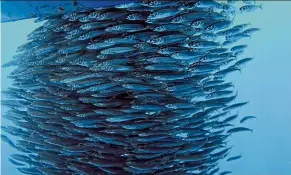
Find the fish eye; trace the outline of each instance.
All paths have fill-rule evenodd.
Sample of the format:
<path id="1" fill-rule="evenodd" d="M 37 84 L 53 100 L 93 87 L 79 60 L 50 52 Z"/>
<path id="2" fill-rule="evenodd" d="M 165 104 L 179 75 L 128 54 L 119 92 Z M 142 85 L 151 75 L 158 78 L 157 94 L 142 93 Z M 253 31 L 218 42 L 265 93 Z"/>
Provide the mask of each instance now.
<path id="1" fill-rule="evenodd" d="M 159 31 L 163 30 L 162 29 L 161 25 L 160 27 L 156 27 L 155 30 Z"/>
<path id="2" fill-rule="evenodd" d="M 199 21 L 195 21 L 194 20 L 193 25 L 199 27 L 197 26 L 201 26 L 202 23 Z"/>
<path id="3" fill-rule="evenodd" d="M 155 42 L 155 39 L 150 39 L 146 42 L 151 43 Z"/>
<path id="4" fill-rule="evenodd" d="M 172 56 L 175 57 L 179 57 L 181 55 L 178 53 L 173 53 Z"/>
<path id="5" fill-rule="evenodd" d="M 170 87 L 166 88 L 166 90 L 171 91 L 175 90 L 175 87 Z"/>
<path id="6" fill-rule="evenodd" d="M 93 17 L 97 15 L 97 12 L 92 12 L 94 13 L 89 14 L 89 17 Z"/>
<path id="7" fill-rule="evenodd" d="M 201 43 L 197 42 L 196 45 L 196 47 L 201 47 L 203 45 Z"/>
<path id="8" fill-rule="evenodd" d="M 116 30 L 122 28 L 119 26 L 113 26 L 112 29 Z"/>
<path id="9" fill-rule="evenodd" d="M 167 28 L 165 26 L 161 26 L 160 28 L 159 26 L 159 30 L 163 31 Z"/>

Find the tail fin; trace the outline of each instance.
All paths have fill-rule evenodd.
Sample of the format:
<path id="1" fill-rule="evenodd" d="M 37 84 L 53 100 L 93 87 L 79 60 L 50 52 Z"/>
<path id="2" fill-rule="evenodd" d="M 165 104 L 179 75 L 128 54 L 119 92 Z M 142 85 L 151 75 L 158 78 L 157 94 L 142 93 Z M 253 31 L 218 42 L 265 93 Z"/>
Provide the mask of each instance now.
<path id="1" fill-rule="evenodd" d="M 262 9 L 263 4 L 261 4 L 260 3 L 259 8 Z"/>
<path id="2" fill-rule="evenodd" d="M 236 96 L 237 98 L 238 94 L 238 91 L 237 89 L 235 97 Z"/>
<path id="3" fill-rule="evenodd" d="M 241 73 L 242 73 L 241 70 L 241 68 L 237 68 L 237 70 Z"/>

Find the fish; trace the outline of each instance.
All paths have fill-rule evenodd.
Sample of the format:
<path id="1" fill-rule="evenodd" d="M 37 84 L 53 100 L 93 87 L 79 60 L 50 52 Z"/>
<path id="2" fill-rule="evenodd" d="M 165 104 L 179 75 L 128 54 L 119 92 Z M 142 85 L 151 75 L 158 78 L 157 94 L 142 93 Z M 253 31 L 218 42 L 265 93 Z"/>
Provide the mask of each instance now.
<path id="1" fill-rule="evenodd" d="M 202 18 L 206 18 L 208 17 L 208 13 L 204 12 L 191 12 L 193 13 L 188 13 L 182 14 L 178 16 L 173 18 L 171 21 L 171 23 L 185 23 L 189 22 Z"/>
<path id="2" fill-rule="evenodd" d="M 128 130 L 143 130 L 151 127 L 157 124 L 155 122 L 145 121 L 139 121 L 141 122 L 136 122 L 128 124 L 126 124 L 122 126 L 121 127 Z"/>
<path id="3" fill-rule="evenodd" d="M 233 104 L 222 109 L 224 111 L 228 111 L 229 110 L 238 108 L 243 106 L 249 103 L 250 102 L 243 102 L 239 103 Z"/>
<path id="4" fill-rule="evenodd" d="M 30 164 L 31 164 L 32 161 L 30 157 L 24 155 L 18 154 L 12 154 L 11 157 L 15 160 L 22 162 L 24 162 Z"/>
<path id="5" fill-rule="evenodd" d="M 154 1 L 143 1 L 142 5 L 143 4 L 145 6 L 160 8 L 162 7 L 175 6 L 179 5 L 179 2 L 173 1 L 173 2 L 166 0 L 156 0 Z"/>
<path id="6" fill-rule="evenodd" d="M 107 48 L 114 45 L 113 43 L 106 43 L 102 42 L 100 43 L 95 43 L 87 45 L 86 48 L 88 50 L 102 50 L 103 48 Z"/>
<path id="7" fill-rule="evenodd" d="M 188 155 L 184 156 L 180 156 L 175 159 L 175 161 L 184 162 L 197 162 L 202 161 L 208 159 L 208 156 L 198 155 Z"/>
<path id="8" fill-rule="evenodd" d="M 254 0 L 243 0 L 243 3 L 248 4 L 255 4 L 257 2 Z"/>
<path id="9" fill-rule="evenodd" d="M 229 90 L 217 90 L 219 91 L 212 92 L 205 96 L 206 99 L 214 98 L 223 97 L 227 95 L 229 95 L 233 93 L 233 91 Z"/>
<path id="10" fill-rule="evenodd" d="M 232 46 L 231 51 L 236 52 L 243 50 L 248 47 L 246 46 L 248 45 L 238 45 L 233 47 Z"/>
<path id="11" fill-rule="evenodd" d="M 252 116 L 247 116 L 243 117 L 240 121 L 240 123 L 243 123 L 250 119 L 256 119 L 258 117 Z"/>
<path id="12" fill-rule="evenodd" d="M 220 169 L 221 168 L 215 168 L 209 172 L 209 175 L 213 175 L 217 173 Z"/>
<path id="13" fill-rule="evenodd" d="M 231 67 L 229 68 L 228 68 L 218 71 L 213 74 L 215 77 L 225 77 L 227 75 L 236 71 L 240 71 L 240 69 L 239 68 Z"/>
<path id="14" fill-rule="evenodd" d="M 224 123 L 228 123 L 234 120 L 238 117 L 238 114 L 234 114 L 236 115 L 233 115 L 227 118 L 222 121 Z"/>
<path id="15" fill-rule="evenodd" d="M 232 172 L 230 171 L 224 171 L 219 174 L 220 175 L 225 175 L 232 174 Z"/>
<path id="16" fill-rule="evenodd" d="M 6 136 L 2 134 L 1 135 L 1 140 L 9 145 L 14 148 L 17 148 L 17 146 Z"/>
<path id="17" fill-rule="evenodd" d="M 95 30 L 91 31 L 85 34 L 82 35 L 77 39 L 82 41 L 86 40 L 91 39 L 104 34 L 104 31 L 102 30 Z"/>
<path id="18" fill-rule="evenodd" d="M 231 161 L 237 160 L 241 158 L 243 156 L 241 155 L 237 155 L 239 156 L 234 156 L 227 159 L 228 162 Z"/>
<path id="19" fill-rule="evenodd" d="M 126 19 L 134 21 L 138 20 L 136 21 L 145 21 L 146 20 L 146 16 L 142 14 L 136 13 L 132 14 L 129 14 Z"/>
<path id="20" fill-rule="evenodd" d="M 187 26 L 183 24 L 164 24 L 166 25 L 162 25 L 154 28 L 153 30 L 157 32 L 175 31 L 184 30 L 186 27 L 187 29 Z"/>
<path id="21" fill-rule="evenodd" d="M 105 30 L 106 32 L 115 33 L 131 32 L 143 31 L 141 30 L 146 30 L 146 27 L 144 25 L 140 24 L 119 24 L 121 25 L 117 25 L 110 27 L 106 28 Z"/>
<path id="22" fill-rule="evenodd" d="M 210 25 L 205 27 L 205 31 L 208 32 L 212 32 L 216 31 L 216 32 L 220 30 L 228 28 L 232 25 L 232 21 L 222 21 L 224 20 L 213 23 L 215 24 L 210 24 Z"/>
<path id="23" fill-rule="evenodd" d="M 122 44 L 134 44 L 138 43 L 138 41 L 133 39 L 123 38 L 112 38 L 104 40 L 104 43 L 111 43 L 115 45 Z"/>
<path id="24" fill-rule="evenodd" d="M 200 0 L 200 1 L 195 2 L 195 7 L 202 8 L 222 8 L 222 4 L 213 0 L 208 1 L 204 1 Z"/>
<path id="25" fill-rule="evenodd" d="M 98 13 L 96 17 L 94 18 L 99 21 L 108 20 L 121 19 L 125 19 L 127 15 L 127 13 L 126 12 L 118 11 L 107 11 L 109 12 L 104 11 L 99 13 Z"/>
<path id="26" fill-rule="evenodd" d="M 208 48 L 213 49 L 211 48 L 218 47 L 219 45 L 219 43 L 212 41 L 191 41 L 193 42 L 189 42 L 186 46 L 188 46 L 190 48 Z"/>
<path id="27" fill-rule="evenodd" d="M 35 175 L 39 175 L 44 174 L 36 168 L 35 167 L 27 168 L 21 167 L 23 168 L 17 168 L 19 171 L 25 174 Z"/>
<path id="28" fill-rule="evenodd" d="M 180 60 L 192 60 L 193 62 L 193 59 L 197 61 L 199 61 L 201 54 L 196 52 L 186 51 L 182 51 L 180 52 L 176 52 L 170 55 L 172 58 Z"/>
<path id="29" fill-rule="evenodd" d="M 62 48 L 58 50 L 57 54 L 67 54 L 65 55 L 77 52 L 83 49 L 84 47 L 85 49 L 85 45 L 83 44 L 79 45 L 76 45 L 69 47 Z"/>
<path id="30" fill-rule="evenodd" d="M 13 70 L 8 78 L 12 79 L 13 88 L 4 91 L 5 97 L 2 102 L 9 110 L 2 116 L 14 125 L 1 127 L 3 131 L 15 137 L 16 141 L 5 135 L 1 139 L 22 153 L 12 155 L 9 161 L 22 172 L 28 174 L 136 174 L 220 174 L 230 174 L 230 172 L 221 170 L 217 165 L 228 156 L 232 148 L 227 141 L 230 135 L 243 131 L 252 131 L 252 129 L 237 126 L 233 121 L 237 119 L 239 113 L 232 112 L 247 103 L 234 103 L 238 94 L 232 82 L 228 82 L 226 76 L 235 71 L 240 71 L 253 57 L 239 58 L 247 49 L 248 44 L 237 44 L 242 38 L 249 38 L 260 28 L 254 28 L 248 23 L 234 25 L 238 11 L 254 11 L 245 5 L 258 5 L 245 3 L 239 7 L 234 1 L 221 2 L 212 0 L 208 1 L 190 0 L 143 0 L 135 2 L 119 2 L 105 7 L 89 8 L 82 7 L 80 2 L 75 1 L 71 3 L 77 10 L 69 13 L 66 6 L 58 7 L 60 14 L 47 14 L 36 21 L 46 21 L 28 36 L 28 42 L 17 49 L 18 53 L 5 66 L 13 66 Z M 246 116 L 240 120 L 241 124 L 254 117 Z M 247 9 L 240 10 L 241 6 Z"/>
<path id="31" fill-rule="evenodd" d="M 238 127 L 230 129 L 226 132 L 231 134 L 232 134 L 232 133 L 245 131 L 249 131 L 253 133 L 253 129 L 251 129 L 243 127 Z"/>
<path id="32" fill-rule="evenodd" d="M 244 65 L 250 61 L 251 61 L 255 58 L 249 57 L 245 58 L 242 59 L 237 61 L 232 67 L 236 67 L 239 68 Z"/>
<path id="33" fill-rule="evenodd" d="M 108 55 L 117 54 L 123 54 L 131 52 L 134 52 L 136 49 L 132 47 L 113 47 L 111 48 L 105 49 L 100 52 L 102 54 Z"/>
<path id="34" fill-rule="evenodd" d="M 170 44 L 179 43 L 186 40 L 189 36 L 182 34 L 174 34 L 172 35 L 165 35 L 160 37 L 152 38 L 154 39 L 149 39 L 147 42 L 151 44 L 159 45 L 163 45 Z"/>
<path id="35" fill-rule="evenodd" d="M 146 66 L 144 69 L 152 71 L 182 71 L 183 69 L 182 67 L 177 65 L 171 64 L 166 64 L 166 63 L 162 65 L 160 64 L 155 64 Z"/>
<path id="36" fill-rule="evenodd" d="M 240 24 L 233 27 L 232 29 L 239 29 L 241 31 L 245 29 L 247 27 L 251 25 L 251 23 L 243 23 L 245 24 Z"/>
<path id="37" fill-rule="evenodd" d="M 153 20 L 166 18 L 169 17 L 174 16 L 180 13 L 180 11 L 176 8 L 166 8 L 168 9 L 163 9 L 155 11 L 149 15 L 147 19 L 149 20 Z"/>
<path id="38" fill-rule="evenodd" d="M 239 9 L 241 13 L 252 12 L 259 9 L 262 9 L 262 4 L 260 5 L 245 5 L 241 7 L 239 8 L 241 9 Z"/>
<path id="39" fill-rule="evenodd" d="M 220 31 L 219 30 L 216 34 L 220 36 L 225 36 L 234 35 L 239 33 L 242 32 L 243 29 L 237 26 L 234 27 L 229 29 L 228 29 Z"/>
<path id="40" fill-rule="evenodd" d="M 11 158 L 8 158 L 9 162 L 10 162 L 14 165 L 19 166 L 25 166 L 26 164 L 18 162 Z"/>
<path id="41" fill-rule="evenodd" d="M 251 35 L 256 32 L 260 31 L 260 29 L 258 28 L 250 28 L 245 30 L 242 32 L 242 33 L 246 35 Z"/>
<path id="42" fill-rule="evenodd" d="M 250 38 L 251 36 L 247 34 L 239 33 L 238 34 L 230 35 L 229 35 L 225 37 L 227 41 L 237 41 L 244 38 Z"/>
<path id="43" fill-rule="evenodd" d="M 85 30 L 89 30 L 98 29 L 110 26 L 115 24 L 114 22 L 110 21 L 103 21 L 105 22 L 101 21 L 93 21 L 95 22 L 91 22 L 83 24 L 80 26 L 80 29 Z"/>
<path id="44" fill-rule="evenodd" d="M 113 6 L 116 8 L 121 9 L 125 9 L 129 8 L 138 7 L 142 4 L 141 3 L 133 2 L 129 2 L 127 3 L 123 3 Z"/>

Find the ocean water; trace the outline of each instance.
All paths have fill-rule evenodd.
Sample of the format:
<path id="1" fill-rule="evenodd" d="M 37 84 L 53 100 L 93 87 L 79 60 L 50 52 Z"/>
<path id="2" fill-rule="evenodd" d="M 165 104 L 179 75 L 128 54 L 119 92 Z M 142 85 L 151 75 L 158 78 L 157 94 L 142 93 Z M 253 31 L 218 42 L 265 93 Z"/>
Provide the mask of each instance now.
<path id="1" fill-rule="evenodd" d="M 256 58 L 246 66 L 241 73 L 237 72 L 228 77 L 234 84 L 239 93 L 236 101 L 249 101 L 249 104 L 239 110 L 239 116 L 250 115 L 257 116 L 257 120 L 247 121 L 247 127 L 254 129 L 254 133 L 239 133 L 233 136 L 229 140 L 229 145 L 234 145 L 231 155 L 235 156 L 239 154 L 243 155 L 242 159 L 236 161 L 230 162 L 221 161 L 220 165 L 221 169 L 230 170 L 236 175 L 291 175 L 291 129 L 290 125 L 291 119 L 291 71 L 290 67 L 291 61 L 291 37 L 290 33 L 291 29 L 291 2 L 283 1 L 266 1 L 257 3 L 263 3 L 263 9 L 252 13 L 237 16 L 236 23 L 246 23 L 251 22 L 252 27 L 257 27 L 262 30 L 254 34 L 250 40 L 243 40 L 248 46 L 243 56 Z M 16 47 L 26 42 L 26 35 L 42 24 L 34 24 L 32 20 L 24 20 L 15 22 L 2 24 L 1 39 L 1 60 L 2 64 L 9 61 L 15 53 Z M 1 171 L 2 175 L 21 175 L 16 169 L 8 160 L 9 155 L 16 152 L 6 144 L 1 142 Z M 14 68 L 6 68 L 1 70 L 1 89 L 6 90 L 11 84 L 11 80 L 6 77 Z M 10 125 L 9 121 L 1 118 L 2 125 Z M 8 109 L 2 107 L 2 113 Z"/>

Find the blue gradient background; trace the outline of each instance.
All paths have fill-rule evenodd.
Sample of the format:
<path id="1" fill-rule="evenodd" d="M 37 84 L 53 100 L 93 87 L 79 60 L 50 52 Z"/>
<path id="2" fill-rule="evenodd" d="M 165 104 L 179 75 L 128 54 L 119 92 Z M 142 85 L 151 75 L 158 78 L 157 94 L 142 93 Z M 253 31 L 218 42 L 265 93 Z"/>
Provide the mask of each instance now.
<path id="1" fill-rule="evenodd" d="M 247 23 L 251 22 L 252 27 L 259 27 L 261 31 L 253 35 L 252 39 L 241 41 L 249 46 L 243 56 L 249 57 L 252 56 L 256 58 L 251 62 L 242 70 L 242 74 L 236 73 L 228 78 L 235 83 L 236 88 L 239 92 L 237 102 L 246 101 L 250 102 L 248 105 L 241 109 L 239 113 L 241 117 L 245 115 L 253 115 L 258 116 L 257 120 L 247 121 L 246 126 L 255 129 L 254 134 L 246 133 L 240 133 L 235 135 L 230 138 L 229 144 L 234 146 L 231 155 L 243 154 L 243 158 L 237 161 L 227 162 L 221 161 L 221 169 L 230 170 L 236 175 L 291 175 L 291 169 L 291 104 L 291 25 L 291 2 L 283 1 L 265 1 L 263 4 L 263 10 L 243 15 L 239 14 L 236 19 L 236 23 Z M 41 24 L 34 24 L 32 19 L 10 23 L 2 24 L 2 50 L 1 54 L 2 58 L 2 64 L 10 60 L 15 53 L 16 47 L 26 42 L 26 35 Z M 8 156 L 15 152 L 5 143 L 1 143 L 2 149 L 1 161 L 2 169 L 2 175 L 21 175 L 16 169 L 8 160 Z M 2 82 L 1 86 L 3 91 L 12 83 L 6 77 L 14 68 L 4 68 L 1 73 Z M 1 118 L 2 124 L 6 125 L 11 124 L 6 120 Z M 2 112 L 5 112 L 6 108 L 2 108 Z"/>

